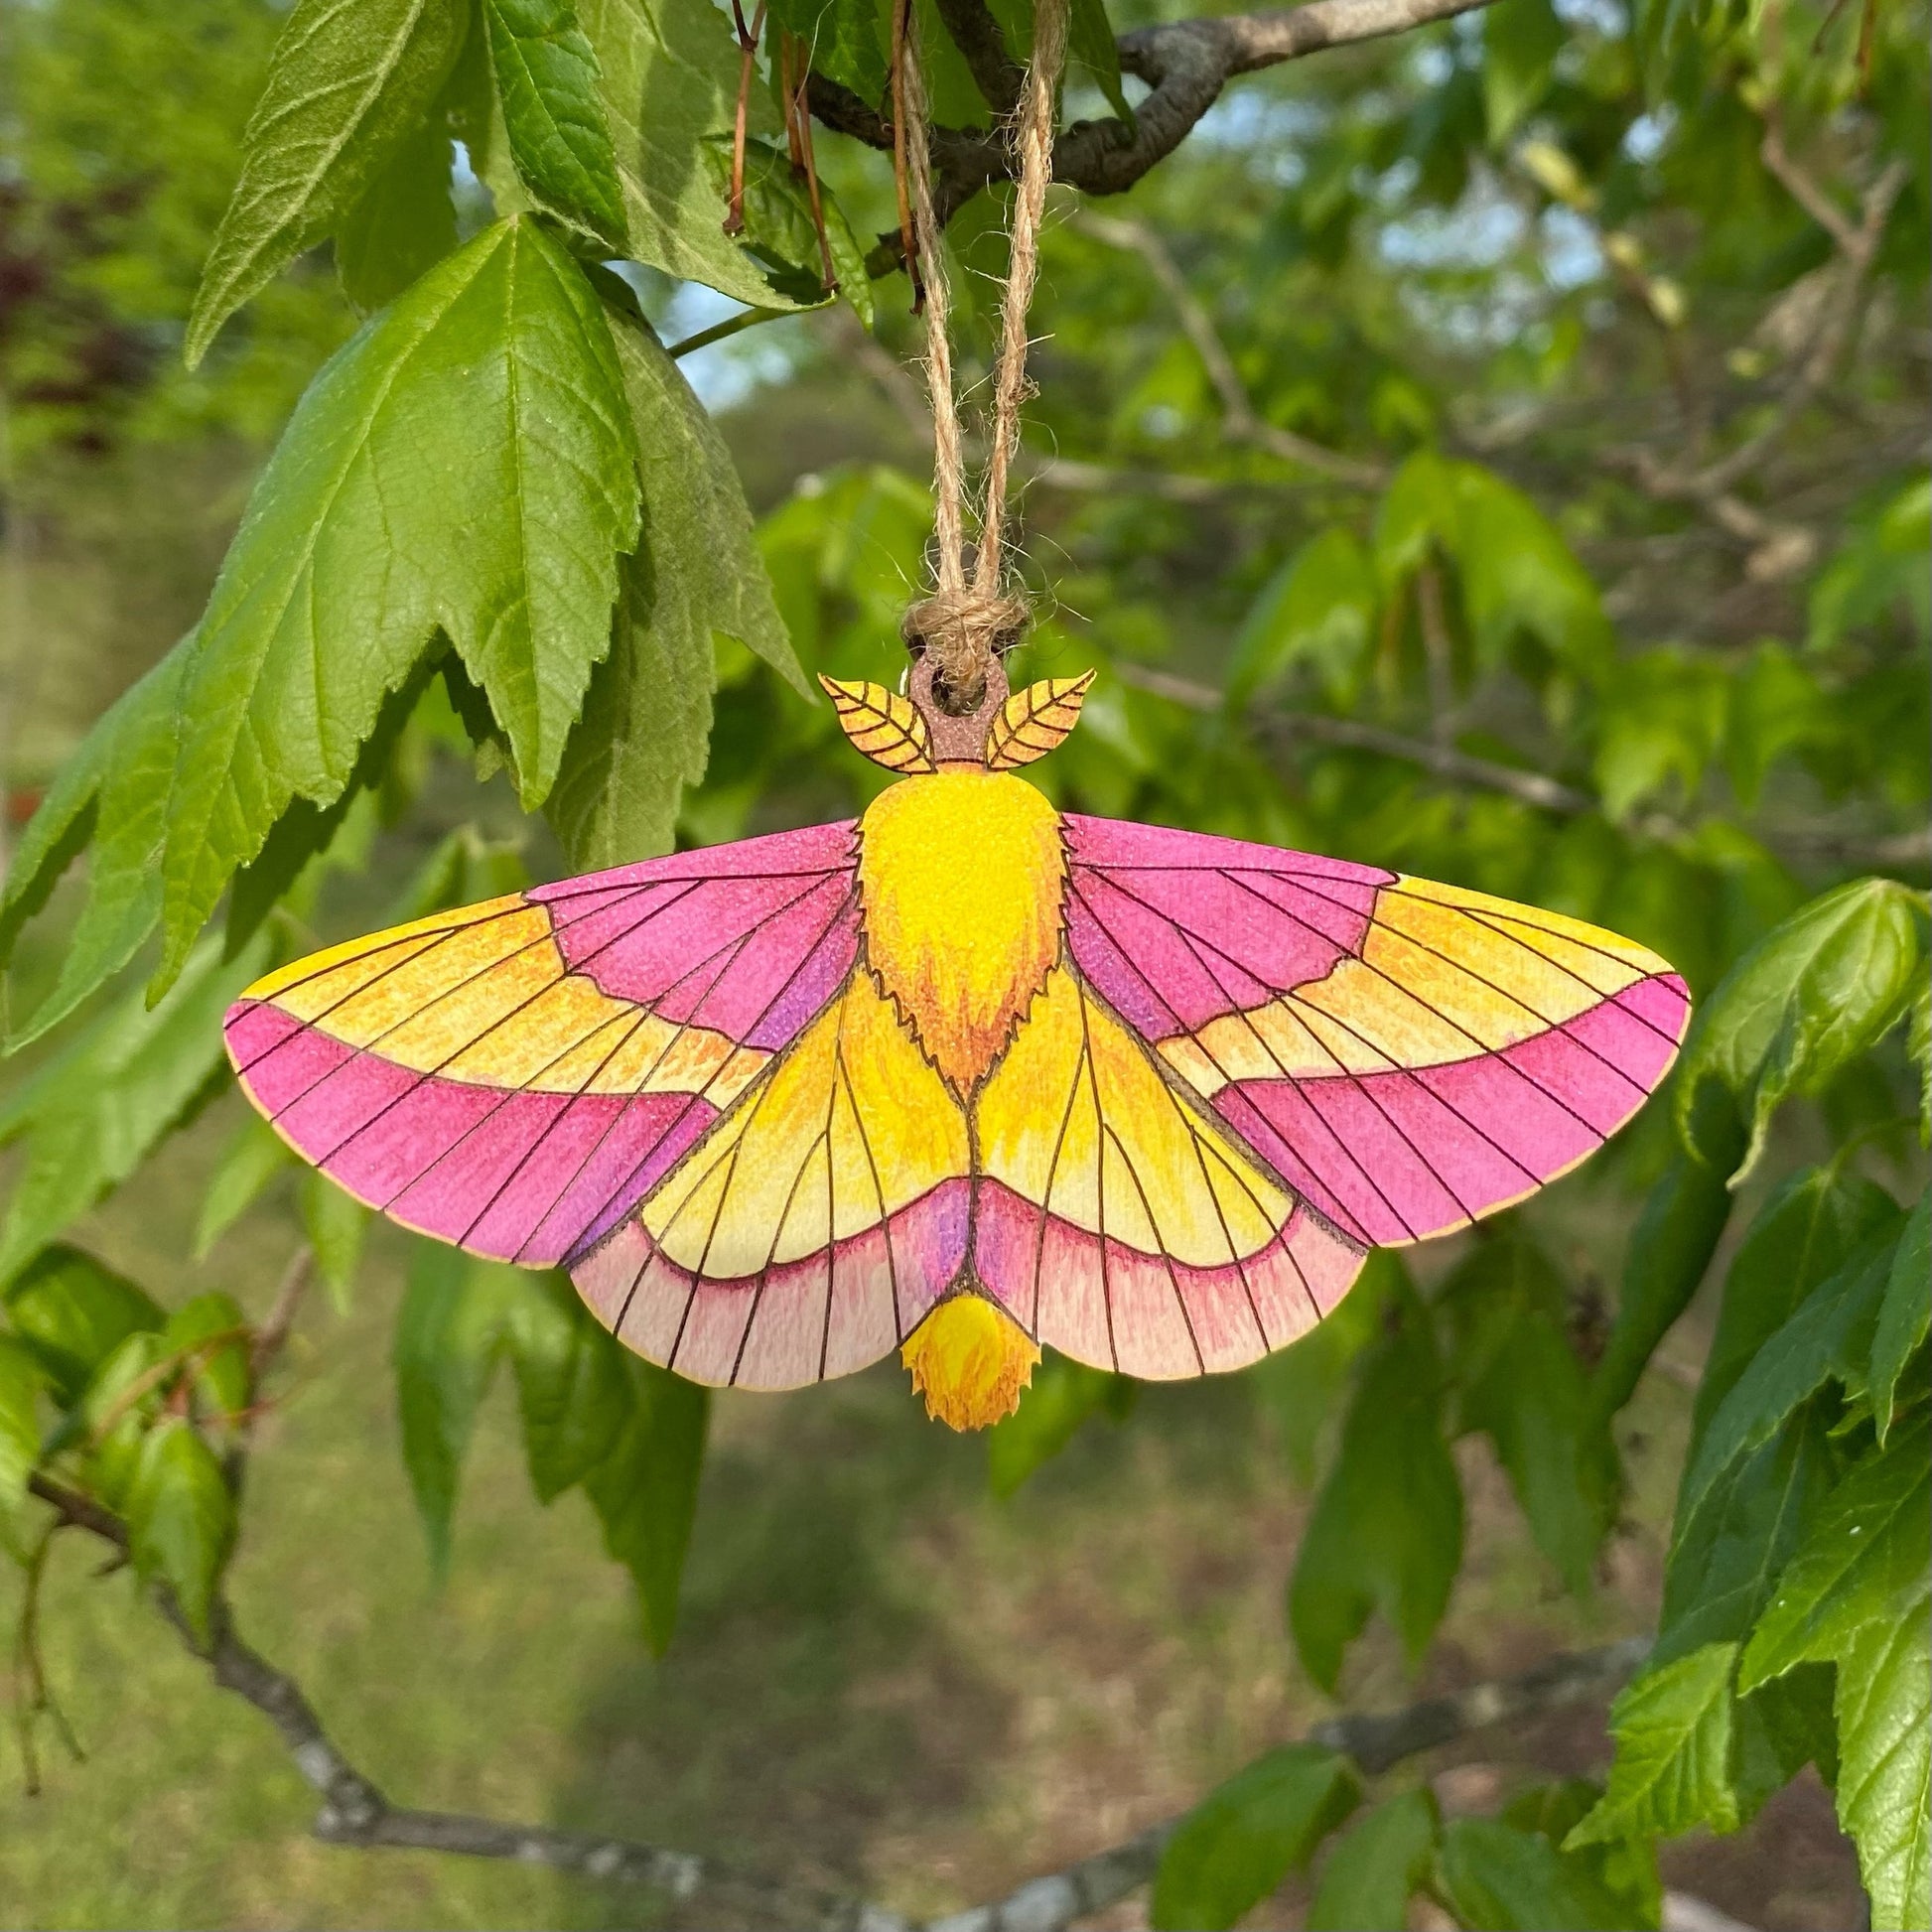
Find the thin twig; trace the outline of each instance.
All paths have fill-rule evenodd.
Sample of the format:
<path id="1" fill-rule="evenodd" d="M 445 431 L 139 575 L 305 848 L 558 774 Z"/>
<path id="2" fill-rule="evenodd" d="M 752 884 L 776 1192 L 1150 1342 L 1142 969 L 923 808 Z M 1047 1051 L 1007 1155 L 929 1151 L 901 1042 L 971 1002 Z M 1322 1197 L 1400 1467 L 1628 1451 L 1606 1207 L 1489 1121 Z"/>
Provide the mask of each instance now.
<path id="1" fill-rule="evenodd" d="M 282 1352 L 312 1281 L 315 1257 L 313 1248 L 305 1243 L 295 1251 L 286 1267 L 267 1315 L 254 1329 L 249 1352 L 249 1386 L 257 1386 Z"/>
<path id="2" fill-rule="evenodd" d="M 1788 158 L 1773 125 L 1767 125 L 1764 141 L 1766 165 L 1837 241 L 1842 259 L 1838 282 L 1814 338 L 1768 419 L 1725 456 L 1692 473 L 1674 470 L 1647 452 L 1627 453 L 1643 488 L 1659 498 L 1709 502 L 1725 493 L 1757 467 L 1811 404 L 1837 370 L 1860 316 L 1860 295 L 1891 210 L 1909 176 L 1903 161 L 1888 163 L 1862 198 L 1860 222 L 1854 227 Z M 1793 183 L 1805 183 L 1802 197 Z"/>
<path id="3" fill-rule="evenodd" d="M 670 345 L 666 351 L 674 360 L 752 328 L 796 314 L 795 310 L 754 307 L 691 335 Z"/>
<path id="4" fill-rule="evenodd" d="M 1264 712 L 1250 721 L 1256 730 L 1289 739 L 1298 738 L 1343 749 L 1366 751 L 1410 763 L 1449 783 L 1505 794 L 1533 807 L 1567 816 L 1603 812 L 1601 802 L 1589 793 L 1549 776 L 1358 721 L 1311 713 Z M 1932 826 L 1878 836 L 1828 826 L 1762 827 L 1755 836 L 1796 858 L 1885 869 L 1917 868 L 1932 864 Z M 1117 662 L 1113 669 L 1122 681 L 1194 711 L 1218 712 L 1226 708 L 1223 694 L 1209 685 L 1130 662 Z M 1663 813 L 1646 813 L 1629 822 L 1626 829 L 1661 840 L 1681 837 L 1693 830 L 1687 823 Z"/>
<path id="5" fill-rule="evenodd" d="M 1145 222 L 1088 212 L 1077 218 L 1076 228 L 1104 245 L 1141 254 L 1173 307 L 1185 335 L 1201 358 L 1222 407 L 1224 435 L 1343 483 L 1378 489 L 1389 477 L 1383 466 L 1342 455 L 1261 418 L 1206 308 L 1193 291 L 1161 235 Z"/>

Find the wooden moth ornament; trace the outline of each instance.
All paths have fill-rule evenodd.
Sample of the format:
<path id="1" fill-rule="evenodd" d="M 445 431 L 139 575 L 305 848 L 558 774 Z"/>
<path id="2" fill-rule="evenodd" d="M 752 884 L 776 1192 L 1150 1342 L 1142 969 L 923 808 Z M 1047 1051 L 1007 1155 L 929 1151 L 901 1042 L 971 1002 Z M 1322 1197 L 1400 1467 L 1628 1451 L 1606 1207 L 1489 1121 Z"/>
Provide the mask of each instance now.
<path id="1" fill-rule="evenodd" d="M 953 690 L 918 639 L 905 691 L 825 681 L 852 744 L 898 776 L 858 819 L 692 851 L 514 894 L 339 946 L 269 974 L 229 1010 L 226 1042 L 242 1086 L 287 1142 L 353 1195 L 404 1225 L 497 1260 L 569 1270 L 596 1316 L 631 1349 L 696 1381 L 769 1391 L 852 1373 L 897 1348 L 932 1417 L 971 1429 L 1011 1413 L 1044 1344 L 1101 1368 L 1158 1380 L 1241 1367 L 1305 1334 L 1337 1305 L 1371 1249 L 1459 1229 L 1564 1173 L 1627 1121 L 1669 1068 L 1689 1017 L 1685 985 L 1654 952 L 1581 921 L 1374 867 L 1058 810 L 1017 770 L 1071 732 L 1089 679 L 1047 680 L 1012 694 L 997 650 L 976 693 Z"/>

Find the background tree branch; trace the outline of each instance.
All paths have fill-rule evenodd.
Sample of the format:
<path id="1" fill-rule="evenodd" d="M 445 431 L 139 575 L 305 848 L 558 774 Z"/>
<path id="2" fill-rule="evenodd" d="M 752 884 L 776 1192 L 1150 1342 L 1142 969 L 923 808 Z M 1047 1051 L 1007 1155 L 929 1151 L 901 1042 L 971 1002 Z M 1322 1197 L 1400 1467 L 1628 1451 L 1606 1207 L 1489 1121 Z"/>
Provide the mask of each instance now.
<path id="1" fill-rule="evenodd" d="M 1122 69 L 1151 86 L 1131 126 L 1117 118 L 1075 122 L 1062 130 L 1054 146 L 1053 179 L 1092 195 L 1123 194 L 1176 149 L 1233 77 L 1332 48 L 1396 35 L 1489 5 L 1493 0 L 1314 0 L 1301 8 L 1167 23 L 1135 30 L 1118 42 Z M 1012 177 L 1014 158 L 1003 132 L 935 126 L 928 133 L 935 174 L 934 207 L 942 225 L 985 186 Z M 983 0 L 952 0 L 940 10 L 982 87 L 997 107 L 1011 82 L 1012 64 Z M 845 87 L 813 71 L 807 96 L 812 113 L 825 125 L 884 152 L 893 148 L 892 126 L 876 109 Z M 897 237 L 885 237 L 871 264 L 876 274 L 897 262 Z"/>
<path id="2" fill-rule="evenodd" d="M 875 1902 L 802 1888 L 697 1855 L 630 1840 L 494 1820 L 478 1815 L 394 1806 L 330 1735 L 300 1684 L 241 1637 L 226 1598 L 216 1597 L 204 1643 L 164 1585 L 151 1591 L 157 1608 L 187 1646 L 207 1665 L 215 1685 L 249 1703 L 269 1721 L 321 1804 L 312 1828 L 317 1839 L 337 1846 L 417 1850 L 537 1864 L 607 1882 L 650 1887 L 685 1905 L 699 1897 L 736 1902 L 823 1932 L 1056 1932 L 1104 1909 L 1149 1881 L 1180 1818 L 1163 1820 L 1107 1850 L 1026 1884 L 999 1900 L 933 1921 L 917 1922 Z M 1638 1636 L 1595 1649 L 1558 1655 L 1515 1678 L 1484 1682 L 1388 1713 L 1346 1713 L 1312 1727 L 1307 1740 L 1349 1755 L 1371 1777 L 1469 1733 L 1612 1694 L 1637 1670 L 1650 1646 Z M 29 1479 L 30 1492 L 55 1510 L 61 1525 L 85 1530 L 126 1559 L 130 1536 L 121 1518 L 88 1496 L 38 1470 Z"/>

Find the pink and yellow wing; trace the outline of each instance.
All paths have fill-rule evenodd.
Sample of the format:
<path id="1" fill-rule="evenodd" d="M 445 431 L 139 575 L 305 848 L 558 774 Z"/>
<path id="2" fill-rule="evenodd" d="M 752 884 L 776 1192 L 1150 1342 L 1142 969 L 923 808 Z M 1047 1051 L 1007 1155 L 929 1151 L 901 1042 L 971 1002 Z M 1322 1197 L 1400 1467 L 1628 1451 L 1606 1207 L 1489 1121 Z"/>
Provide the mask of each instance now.
<path id="1" fill-rule="evenodd" d="M 977 1104 L 981 1173 L 973 1205 L 972 1276 L 1030 1335 L 1083 1362 L 1149 1379 L 1172 1379 L 1240 1367 L 1299 1337 L 1333 1309 L 1361 1267 L 1363 1248 L 1338 1235 L 1266 1170 L 1208 1108 L 1194 1099 L 1065 963 L 1055 967 Z"/>
<path id="2" fill-rule="evenodd" d="M 1685 983 L 1648 949 L 1578 920 L 1386 871 L 1205 836 L 1069 815 L 1068 952 L 1079 974 L 1266 1170 L 1352 1244 L 1399 1245 L 1451 1230 L 1514 1202 L 1576 1165 L 1624 1124 L 1669 1070 L 1689 1017 Z"/>
<path id="3" fill-rule="evenodd" d="M 322 952 L 251 986 L 225 1017 L 226 1044 L 243 1088 L 290 1145 L 356 1197 L 406 1225 L 495 1259 L 577 1268 L 836 999 L 859 953 L 855 827 L 847 822 L 655 860 L 444 913 Z"/>
<path id="4" fill-rule="evenodd" d="M 965 1117 L 867 971 L 860 970 L 700 1147 L 575 1271 L 579 1290 L 605 1324 L 634 1350 L 699 1382 L 762 1389 L 794 1387 L 864 1367 L 906 1338 L 959 1274 L 968 1241 L 970 1150 Z"/>

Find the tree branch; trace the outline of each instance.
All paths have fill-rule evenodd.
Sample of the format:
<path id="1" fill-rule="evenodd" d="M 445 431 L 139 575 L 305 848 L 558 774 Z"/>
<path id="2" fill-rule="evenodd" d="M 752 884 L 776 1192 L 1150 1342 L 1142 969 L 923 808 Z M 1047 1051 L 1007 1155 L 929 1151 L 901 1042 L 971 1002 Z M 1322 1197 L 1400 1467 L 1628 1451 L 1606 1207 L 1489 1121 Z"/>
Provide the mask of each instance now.
<path id="1" fill-rule="evenodd" d="M 1192 291 L 1162 236 L 1146 223 L 1088 212 L 1079 218 L 1079 229 L 1104 245 L 1140 254 L 1173 306 L 1184 333 L 1200 356 L 1222 405 L 1224 434 L 1231 440 L 1246 442 L 1278 458 L 1343 483 L 1374 490 L 1386 483 L 1388 474 L 1382 466 L 1347 457 L 1262 419 L 1205 306 Z"/>
<path id="2" fill-rule="evenodd" d="M 1291 10 L 1178 21 L 1134 30 L 1119 42 L 1122 70 L 1147 82 L 1152 90 L 1136 107 L 1133 127 L 1116 118 L 1076 122 L 1061 130 L 1053 151 L 1053 179 L 1094 196 L 1124 193 L 1179 145 L 1233 77 L 1329 49 L 1396 35 L 1491 4 L 1491 0 L 1314 0 Z M 1013 155 L 1001 132 L 933 126 L 929 135 L 935 175 L 934 208 L 942 225 L 983 187 L 1012 176 Z M 852 92 L 814 71 L 808 82 L 810 111 L 827 126 L 883 151 L 892 148 L 892 129 L 876 109 Z M 945 0 L 940 11 L 951 29 L 957 12 L 966 35 L 960 49 L 996 106 L 1004 96 L 1005 67 L 995 73 L 993 56 L 974 17 L 985 0 Z M 869 263 L 876 274 L 889 271 L 898 260 L 897 236 L 886 236 Z M 1009 62 L 1002 40 L 997 54 Z"/>
<path id="3" fill-rule="evenodd" d="M 1416 765 L 1449 783 L 1501 793 L 1535 808 L 1569 816 L 1603 810 L 1600 801 L 1586 791 L 1536 771 L 1520 768 L 1355 720 L 1309 713 L 1272 712 L 1253 720 L 1256 728 L 1273 735 L 1374 753 Z M 1877 836 L 1827 826 L 1763 828 L 1757 836 L 1794 857 L 1886 869 L 1932 865 L 1932 826 Z M 1223 710 L 1224 696 L 1211 686 L 1141 665 L 1119 661 L 1113 668 L 1122 681 L 1199 713 Z M 1629 829 L 1657 838 L 1680 837 L 1692 828 L 1667 814 L 1649 813 L 1632 820 Z"/>
<path id="4" fill-rule="evenodd" d="M 225 1598 L 212 1605 L 208 1641 L 201 1643 L 165 1587 L 152 1592 L 162 1613 L 221 1688 L 245 1700 L 268 1719 L 322 1805 L 312 1828 L 319 1839 L 338 1846 L 412 1849 L 539 1864 L 608 1882 L 650 1886 L 685 1904 L 700 1894 L 737 1898 L 793 1925 L 825 1932 L 1055 1932 L 1120 1900 L 1151 1878 L 1178 1817 L 1148 1827 L 1124 1843 L 1025 1885 L 1001 1900 L 920 1926 L 888 1908 L 859 1899 L 803 1890 L 692 1854 L 628 1840 L 502 1822 L 469 1814 L 396 1808 L 332 1739 L 296 1680 L 270 1663 L 240 1636 Z M 1649 1649 L 1648 1639 L 1633 1638 L 1600 1649 L 1559 1656 L 1514 1679 L 1490 1682 L 1384 1714 L 1345 1714 L 1313 1727 L 1308 1738 L 1351 1756 L 1370 1775 L 1478 1730 L 1610 1694 L 1632 1675 Z M 126 1523 L 91 1498 L 37 1470 L 28 1478 L 31 1492 L 56 1510 L 62 1523 L 87 1530 L 124 1556 L 130 1547 Z"/>
<path id="5" fill-rule="evenodd" d="M 1713 505 L 1755 467 L 1804 412 L 1837 370 L 1860 315 L 1860 294 L 1892 207 L 1909 175 L 1903 161 L 1889 162 L 1862 198 L 1860 218 L 1855 227 L 1787 155 L 1775 122 L 1768 122 L 1760 151 L 1767 167 L 1834 238 L 1843 259 L 1837 284 L 1815 336 L 1767 421 L 1724 457 L 1694 472 L 1674 471 L 1647 452 L 1631 452 L 1628 458 L 1642 487 L 1654 496 Z"/>
<path id="6" fill-rule="evenodd" d="M 935 0 L 936 9 L 949 35 L 963 57 L 978 87 L 998 116 L 1011 116 L 1018 110 L 1025 81 L 1024 70 L 1011 55 L 998 22 L 984 0 Z"/>

